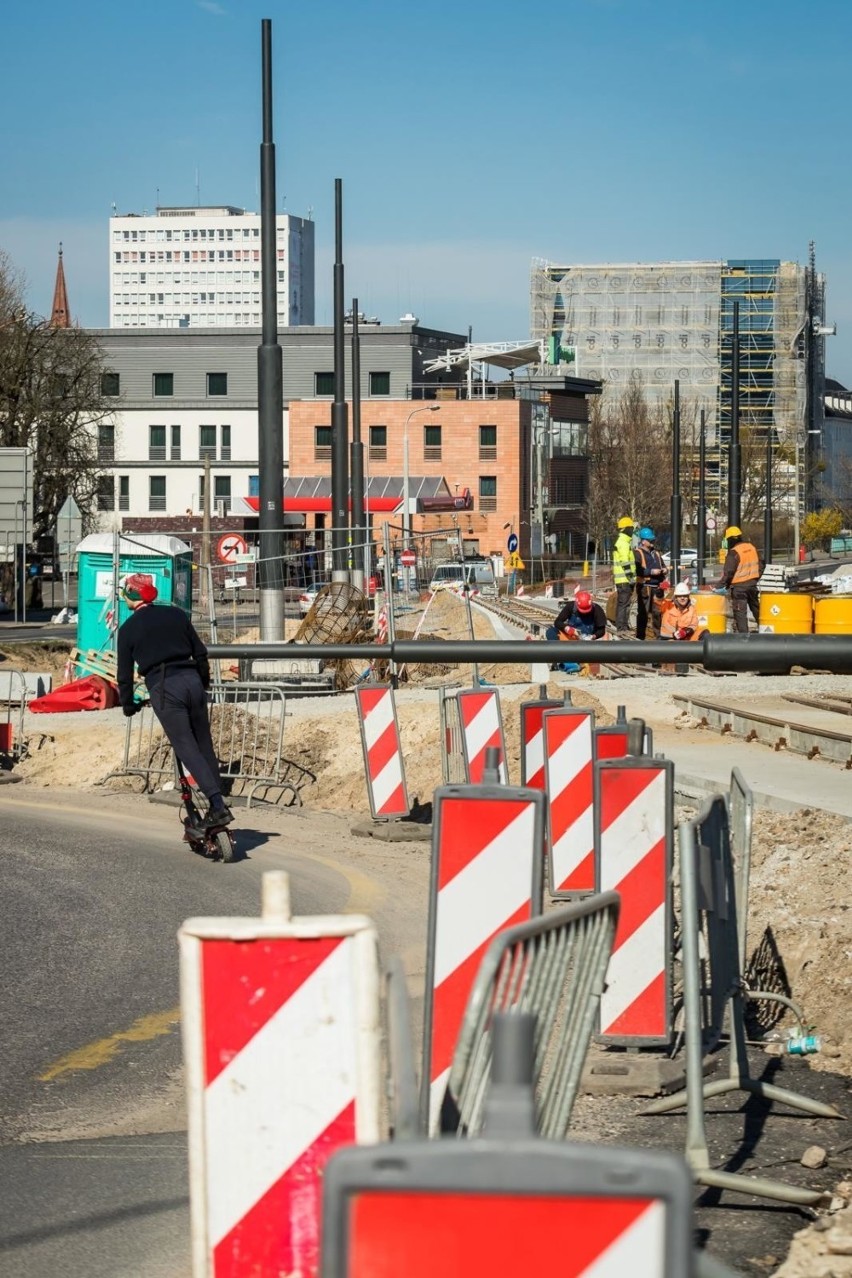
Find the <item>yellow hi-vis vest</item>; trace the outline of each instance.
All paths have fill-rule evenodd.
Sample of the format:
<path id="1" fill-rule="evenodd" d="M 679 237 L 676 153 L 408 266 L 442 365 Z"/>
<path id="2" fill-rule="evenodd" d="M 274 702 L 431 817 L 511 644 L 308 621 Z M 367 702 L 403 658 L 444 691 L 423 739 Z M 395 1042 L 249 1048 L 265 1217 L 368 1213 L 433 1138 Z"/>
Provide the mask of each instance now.
<path id="1" fill-rule="evenodd" d="M 613 551 L 613 580 L 615 585 L 626 584 L 634 584 L 636 576 L 635 558 L 631 538 L 623 531 L 617 538 Z"/>

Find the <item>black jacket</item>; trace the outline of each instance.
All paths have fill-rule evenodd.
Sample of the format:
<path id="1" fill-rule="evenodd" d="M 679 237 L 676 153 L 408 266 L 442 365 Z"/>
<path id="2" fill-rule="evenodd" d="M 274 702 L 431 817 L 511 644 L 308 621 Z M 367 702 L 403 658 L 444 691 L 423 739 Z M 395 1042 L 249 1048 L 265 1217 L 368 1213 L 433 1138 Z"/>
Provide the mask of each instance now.
<path id="1" fill-rule="evenodd" d="M 135 663 L 143 677 L 157 673 L 162 666 L 196 667 L 205 687 L 209 686 L 210 674 L 206 648 L 185 612 L 177 606 L 154 604 L 137 608 L 119 629 L 117 677 L 120 704 L 126 708 L 133 704 L 133 672 Z"/>
<path id="2" fill-rule="evenodd" d="M 599 604 L 594 602 L 591 613 L 581 614 L 577 608 L 575 600 L 571 600 L 561 609 L 554 622 L 554 626 L 557 631 L 563 631 L 572 627 L 582 634 L 592 634 L 595 639 L 601 639 L 606 632 L 606 619 L 604 611 Z"/>

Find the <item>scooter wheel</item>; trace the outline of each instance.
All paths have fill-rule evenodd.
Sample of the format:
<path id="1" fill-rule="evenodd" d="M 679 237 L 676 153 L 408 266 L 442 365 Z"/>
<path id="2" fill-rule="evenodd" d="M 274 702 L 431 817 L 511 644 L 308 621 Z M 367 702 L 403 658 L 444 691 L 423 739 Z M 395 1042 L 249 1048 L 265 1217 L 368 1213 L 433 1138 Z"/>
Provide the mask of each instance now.
<path id="1" fill-rule="evenodd" d="M 219 830 L 209 836 L 209 841 L 213 846 L 213 859 L 226 863 L 232 863 L 236 857 L 235 843 L 227 830 Z"/>

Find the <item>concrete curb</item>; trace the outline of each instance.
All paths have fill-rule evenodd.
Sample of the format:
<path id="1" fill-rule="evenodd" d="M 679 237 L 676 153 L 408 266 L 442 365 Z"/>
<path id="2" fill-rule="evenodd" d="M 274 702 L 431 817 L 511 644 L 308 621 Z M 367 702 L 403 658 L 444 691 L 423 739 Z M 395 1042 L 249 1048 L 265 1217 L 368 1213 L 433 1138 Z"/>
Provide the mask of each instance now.
<path id="1" fill-rule="evenodd" d="M 702 800 L 710 795 L 727 792 L 727 787 L 720 782 L 709 778 L 686 775 L 679 775 L 676 771 L 675 784 L 675 798 L 691 803 Z M 809 806 L 808 802 L 791 800 L 759 790 L 752 790 L 755 805 L 772 811 L 785 812 L 793 812 Z M 830 811 L 840 819 L 847 822 L 852 820 L 848 814 L 820 804 L 820 810 Z"/>

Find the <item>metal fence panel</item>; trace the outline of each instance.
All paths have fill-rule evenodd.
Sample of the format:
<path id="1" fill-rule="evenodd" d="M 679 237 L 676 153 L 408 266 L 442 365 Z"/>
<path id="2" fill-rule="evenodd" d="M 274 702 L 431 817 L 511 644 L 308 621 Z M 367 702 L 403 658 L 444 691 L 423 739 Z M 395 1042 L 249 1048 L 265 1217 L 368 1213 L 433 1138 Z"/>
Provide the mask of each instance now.
<path id="1" fill-rule="evenodd" d="M 211 684 L 208 697 L 213 745 L 220 767 L 220 775 L 243 787 L 248 808 L 257 789 L 264 786 L 288 789 L 297 794 L 291 785 L 281 782 L 281 759 L 284 733 L 285 699 L 282 689 L 276 685 L 253 683 L 224 682 Z M 137 776 L 143 779 L 143 793 L 152 787 L 155 780 L 174 777 L 176 773 L 173 752 L 150 705 L 146 705 L 141 712 L 127 720 L 124 750 L 121 766 L 109 774 L 105 780 L 118 776 Z"/>
<path id="2" fill-rule="evenodd" d="M 547 915 L 506 929 L 493 940 L 482 961 L 467 1003 L 450 1073 L 441 1126 L 461 1136 L 476 1136 L 482 1128 L 485 1097 L 491 1066 L 491 1023 L 494 1012 L 528 1012 L 536 1016 L 535 1076 L 538 1132 L 543 1136 L 560 1140 L 567 1131 L 603 987 L 616 927 L 619 901 L 616 893 L 604 893 L 553 911 Z"/>
<path id="3" fill-rule="evenodd" d="M 468 780 L 465 762 L 461 719 L 457 696 L 458 689 L 440 688 L 439 694 L 440 730 L 442 773 L 442 781 L 443 785 L 464 783 Z"/>

